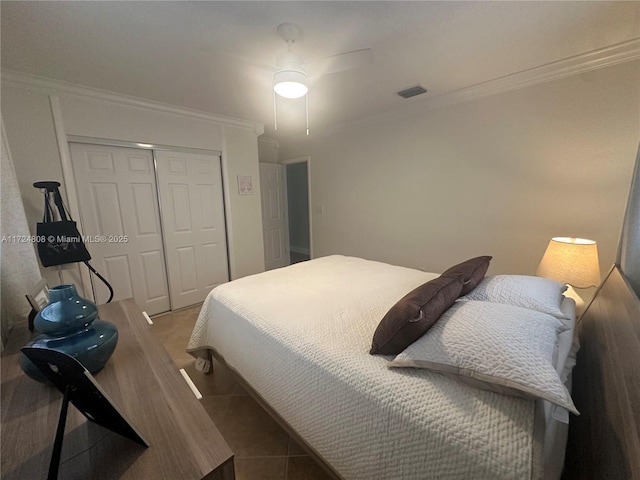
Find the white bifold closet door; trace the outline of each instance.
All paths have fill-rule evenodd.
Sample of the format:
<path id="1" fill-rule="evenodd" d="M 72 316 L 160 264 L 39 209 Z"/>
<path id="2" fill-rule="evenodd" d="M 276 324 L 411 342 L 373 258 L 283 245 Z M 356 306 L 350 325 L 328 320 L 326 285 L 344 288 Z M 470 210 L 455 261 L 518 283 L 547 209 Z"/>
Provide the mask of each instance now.
<path id="1" fill-rule="evenodd" d="M 156 151 L 158 177 L 158 187 L 160 195 L 171 300 L 173 309 L 185 307 L 202 301 L 213 288 L 229 279 L 220 157 L 205 155 L 164 151 Z"/>
<path id="2" fill-rule="evenodd" d="M 71 143 L 70 148 L 78 195 L 83 230 L 83 234 L 96 240 L 86 244 L 92 258 L 91 265 L 112 284 L 115 300 L 133 297 L 139 307 L 151 315 L 170 310 L 170 305 L 153 161 L 151 151 L 138 149 Z M 103 303 L 108 300 L 108 290 L 101 281 L 92 276 L 92 280 L 96 302 Z"/>
<path id="3" fill-rule="evenodd" d="M 107 241 L 88 245 L 92 258 L 92 265 L 112 283 L 115 292 L 114 299 L 133 297 L 140 308 L 151 315 L 200 303 L 214 286 L 229 280 L 220 156 L 163 151 L 156 151 L 156 170 L 152 151 L 132 148 L 70 143 L 72 160 L 77 187 L 84 235 L 107 237 Z M 94 292 L 99 303 L 106 301 L 109 292 L 95 277 Z"/>

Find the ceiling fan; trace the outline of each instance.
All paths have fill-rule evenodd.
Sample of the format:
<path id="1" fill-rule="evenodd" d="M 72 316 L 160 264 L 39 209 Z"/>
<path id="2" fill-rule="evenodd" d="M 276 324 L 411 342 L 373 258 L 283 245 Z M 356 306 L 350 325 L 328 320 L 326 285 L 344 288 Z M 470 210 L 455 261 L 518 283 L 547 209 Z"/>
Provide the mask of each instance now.
<path id="1" fill-rule="evenodd" d="M 356 68 L 372 63 L 374 59 L 373 52 L 370 48 L 352 51 L 318 59 L 308 63 L 304 62 L 302 56 L 293 50 L 294 44 L 301 41 L 303 37 L 302 27 L 292 23 L 283 23 L 277 27 L 278 34 L 287 44 L 287 51 L 277 57 L 276 66 L 268 66 L 274 73 L 273 79 L 274 91 L 279 95 L 286 98 L 300 98 L 308 93 L 308 77 L 331 74 Z"/>
<path id="2" fill-rule="evenodd" d="M 356 68 L 372 63 L 374 59 L 373 52 L 370 48 L 346 52 L 305 63 L 301 55 L 294 51 L 293 45 L 303 39 L 303 31 L 300 26 L 292 23 L 282 23 L 277 28 L 278 35 L 287 43 L 287 50 L 276 58 L 276 65 L 257 64 L 250 62 L 255 66 L 273 72 L 273 90 L 274 130 L 278 130 L 276 97 L 280 96 L 289 99 L 305 98 L 306 135 L 309 135 L 309 114 L 307 93 L 309 89 L 309 78 L 327 74 L 331 74 Z"/>

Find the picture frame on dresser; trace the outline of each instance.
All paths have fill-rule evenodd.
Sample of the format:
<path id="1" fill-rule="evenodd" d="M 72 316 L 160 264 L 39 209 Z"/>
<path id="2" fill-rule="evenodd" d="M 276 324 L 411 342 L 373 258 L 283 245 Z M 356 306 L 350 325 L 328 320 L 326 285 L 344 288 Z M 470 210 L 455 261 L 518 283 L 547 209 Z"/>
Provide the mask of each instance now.
<path id="1" fill-rule="evenodd" d="M 49 303 L 49 288 L 46 280 L 40 279 L 29 291 L 25 296 L 31 307 L 31 310 L 27 317 L 29 331 L 34 331 L 34 325 L 33 323 L 36 315 L 41 310 Z"/>
<path id="2" fill-rule="evenodd" d="M 47 283 L 45 279 L 40 279 L 40 281 L 33 286 L 26 295 L 27 300 L 31 306 L 34 311 L 38 312 L 44 308 L 48 304 L 49 300 L 49 288 Z"/>
<path id="3" fill-rule="evenodd" d="M 45 348 L 22 347 L 21 351 L 63 395 L 63 400 L 55 436 L 53 449 L 49 465 L 48 480 L 53 480 L 57 479 L 64 436 L 68 406 L 70 402 L 90 421 L 108 429 L 146 448 L 150 447 L 149 443 L 100 386 L 88 370 L 74 358 L 62 352 Z"/>

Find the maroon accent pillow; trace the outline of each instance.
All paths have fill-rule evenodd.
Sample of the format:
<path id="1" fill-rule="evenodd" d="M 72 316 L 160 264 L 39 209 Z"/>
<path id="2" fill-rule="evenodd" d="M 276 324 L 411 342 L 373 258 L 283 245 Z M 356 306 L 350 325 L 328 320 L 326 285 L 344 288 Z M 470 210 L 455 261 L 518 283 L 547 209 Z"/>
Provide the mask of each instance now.
<path id="1" fill-rule="evenodd" d="M 370 353 L 390 355 L 398 354 L 422 336 L 455 301 L 459 297 L 463 284 L 462 275 L 448 277 L 440 277 L 423 284 L 407 294 L 390 309 L 380 322 L 374 334 Z"/>
<path id="2" fill-rule="evenodd" d="M 462 276 L 463 284 L 461 295 L 465 295 L 475 288 L 484 278 L 488 269 L 492 256 L 481 256 L 473 258 L 447 269 L 441 276 L 443 277 Z"/>

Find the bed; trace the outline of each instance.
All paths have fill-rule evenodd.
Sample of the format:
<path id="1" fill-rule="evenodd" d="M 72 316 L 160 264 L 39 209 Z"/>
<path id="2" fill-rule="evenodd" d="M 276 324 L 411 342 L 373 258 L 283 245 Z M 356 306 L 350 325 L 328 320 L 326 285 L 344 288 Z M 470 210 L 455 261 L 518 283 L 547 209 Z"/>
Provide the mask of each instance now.
<path id="1" fill-rule="evenodd" d="M 390 368 L 394 355 L 369 355 L 372 335 L 380 319 L 399 299 L 419 285 L 437 278 L 436 274 L 351 257 L 329 256 L 233 281 L 214 289 L 205 301 L 187 349 L 205 365 L 211 353 L 231 367 L 248 386 L 250 391 L 338 479 L 418 479 L 429 478 L 520 479 L 559 478 L 563 467 L 569 416 L 565 409 L 544 400 L 489 391 L 464 382 L 459 377 L 416 368 Z M 578 354 L 574 398 L 581 416 L 572 416 L 565 474 L 572 478 L 589 478 L 596 468 L 605 475 L 590 478 L 605 478 L 609 472 L 622 472 L 624 476 L 609 478 L 638 478 L 638 426 L 640 398 L 637 374 L 628 363 L 631 358 L 638 365 L 640 318 L 637 298 L 620 265 L 627 264 L 635 268 L 639 261 L 634 249 L 640 244 L 640 233 L 625 229 L 620 256 L 576 328 L 574 306 L 570 300 L 561 300 L 563 328 L 559 328 L 553 366 L 569 390 L 576 347 L 574 331 L 578 331 L 583 348 Z M 602 348 L 603 340 L 614 345 L 622 338 L 634 351 Z M 612 315 L 623 328 L 608 328 L 605 337 L 599 329 Z M 445 315 L 448 321 L 466 307 L 457 302 Z M 601 367 L 617 381 L 592 375 Z M 636 171 L 635 191 L 630 198 L 631 207 L 640 195 Z M 640 212 L 630 207 L 625 225 Z M 611 295 L 621 304 L 611 308 Z M 613 420 L 603 413 L 613 411 Z M 613 446 L 601 446 L 612 439 Z"/>

